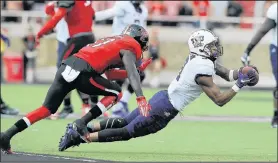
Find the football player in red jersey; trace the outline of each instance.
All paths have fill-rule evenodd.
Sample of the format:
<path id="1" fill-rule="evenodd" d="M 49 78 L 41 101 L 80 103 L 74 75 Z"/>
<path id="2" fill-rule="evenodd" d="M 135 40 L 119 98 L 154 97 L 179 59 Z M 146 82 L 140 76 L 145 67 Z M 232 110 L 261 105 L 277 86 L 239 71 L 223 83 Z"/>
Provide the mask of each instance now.
<path id="1" fill-rule="evenodd" d="M 57 1 L 55 5 L 52 2 L 52 6 L 48 8 L 51 18 L 40 30 L 37 35 L 37 43 L 39 43 L 39 39 L 45 35 L 49 32 L 64 18 L 67 27 L 62 31 L 70 37 L 67 42 L 67 44 L 62 54 L 58 59 L 58 63 L 62 63 L 62 60 L 66 59 L 70 56 L 78 52 L 80 49 L 88 44 L 95 42 L 95 38 L 92 32 L 93 18 L 95 16 L 95 12 L 92 6 L 92 1 L 83 1 L 71 0 L 69 1 Z M 58 115 L 59 118 L 64 118 L 68 116 L 68 115 L 74 111 L 72 107 L 69 93 L 64 100 L 64 107 L 62 111 Z M 79 95 L 82 100 L 83 104 L 82 108 L 83 112 L 89 108 L 90 108 L 89 103 L 89 96 L 84 94 L 79 91 L 77 91 Z M 92 103 L 96 103 L 98 99 L 92 98 Z M 54 6 L 56 6 L 56 11 L 54 10 Z"/>
<path id="2" fill-rule="evenodd" d="M 151 61 L 151 59 L 137 68 L 136 67 L 136 62 L 142 58 L 142 53 L 147 50 L 148 44 L 148 33 L 144 28 L 138 25 L 128 25 L 121 35 L 106 38 L 98 40 L 95 44 L 90 44 L 83 48 L 77 53 L 63 61 L 56 74 L 54 81 L 48 91 L 44 102 L 42 106 L 31 112 L 21 119 L 19 120 L 6 131 L 2 133 L 1 132 L 0 143 L 1 148 L 5 153 L 12 154 L 10 143 L 11 138 L 18 133 L 24 130 L 31 125 L 38 121 L 43 119 L 56 112 L 58 108 L 67 94 L 74 89 L 77 89 L 89 95 L 101 95 L 105 96 L 84 116 L 73 123 L 78 132 L 82 135 L 88 132 L 87 127 L 88 122 L 98 117 L 110 108 L 120 99 L 122 95 L 120 86 L 114 82 L 109 81 L 128 77 L 137 97 L 137 102 L 140 112 L 143 116 L 147 116 L 151 108 L 143 94 L 140 83 L 140 79 L 138 71 L 143 71 Z M 123 65 L 126 70 L 118 70 L 114 69 L 119 65 Z M 101 76 L 105 72 L 108 79 L 106 79 Z"/>

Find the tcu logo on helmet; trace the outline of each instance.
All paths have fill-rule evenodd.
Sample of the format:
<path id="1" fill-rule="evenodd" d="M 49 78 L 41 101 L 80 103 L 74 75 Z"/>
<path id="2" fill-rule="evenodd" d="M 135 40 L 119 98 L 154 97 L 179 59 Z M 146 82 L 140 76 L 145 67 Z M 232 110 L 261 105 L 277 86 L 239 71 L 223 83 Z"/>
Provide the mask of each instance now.
<path id="1" fill-rule="evenodd" d="M 197 36 L 191 39 L 192 44 L 194 47 L 195 48 L 203 46 L 204 36 Z"/>

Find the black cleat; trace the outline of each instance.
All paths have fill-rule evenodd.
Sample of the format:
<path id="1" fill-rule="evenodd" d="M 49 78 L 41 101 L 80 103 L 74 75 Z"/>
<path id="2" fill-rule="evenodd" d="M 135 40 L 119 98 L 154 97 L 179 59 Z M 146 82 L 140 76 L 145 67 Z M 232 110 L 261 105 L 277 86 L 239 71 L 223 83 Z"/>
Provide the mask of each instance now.
<path id="1" fill-rule="evenodd" d="M 9 138 L 3 133 L 1 133 L 0 140 L 1 140 L 0 143 L 1 152 L 5 154 L 13 154 L 12 149 L 11 151 L 10 139 L 11 138 Z"/>
<path id="2" fill-rule="evenodd" d="M 70 114 L 74 112 L 73 109 L 74 108 L 70 105 L 68 106 L 64 106 L 63 110 L 58 114 L 58 118 L 60 119 L 64 119 Z"/>
<path id="3" fill-rule="evenodd" d="M 76 131 L 79 135 L 81 139 L 82 139 L 86 142 L 88 143 L 90 142 L 87 138 L 88 135 L 90 134 L 87 128 L 87 125 L 82 121 L 84 120 L 78 119 L 77 120 L 73 122 L 72 127 L 72 129 Z"/>
<path id="4" fill-rule="evenodd" d="M 7 105 L 3 104 L 2 104 L 0 108 L 0 110 L 1 114 L 8 115 L 18 115 L 19 113 L 18 109 L 12 108 Z"/>
<path id="5" fill-rule="evenodd" d="M 278 126 L 278 116 L 274 116 L 272 119 L 272 120 L 271 124 L 273 128 L 277 128 Z"/>
<path id="6" fill-rule="evenodd" d="M 68 124 L 65 135 L 60 139 L 59 146 L 59 151 L 64 151 L 69 148 L 72 147 L 81 145 L 79 144 L 81 143 L 85 143 L 80 137 L 80 136 L 74 129 L 73 131 L 72 124 Z"/>

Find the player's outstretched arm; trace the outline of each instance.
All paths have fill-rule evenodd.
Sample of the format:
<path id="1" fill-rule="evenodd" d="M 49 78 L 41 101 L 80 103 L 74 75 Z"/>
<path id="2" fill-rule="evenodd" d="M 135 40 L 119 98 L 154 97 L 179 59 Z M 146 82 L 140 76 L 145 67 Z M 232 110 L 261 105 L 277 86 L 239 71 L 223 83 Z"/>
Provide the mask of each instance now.
<path id="1" fill-rule="evenodd" d="M 126 69 L 128 74 L 128 78 L 132 87 L 133 88 L 135 93 L 137 97 L 142 96 L 143 96 L 143 94 L 141 86 L 140 77 L 137 70 L 136 65 L 136 55 L 132 52 L 128 50 L 121 50 L 122 60 L 124 64 L 125 68 Z"/>
<path id="2" fill-rule="evenodd" d="M 218 63 L 215 64 L 216 75 L 217 75 L 226 80 L 227 81 L 234 81 L 238 79 L 239 78 L 238 73 L 239 75 L 239 71 L 244 67 L 242 67 L 239 69 L 235 70 L 231 70 L 226 68 L 222 65 Z M 256 66 L 250 65 L 248 66 L 251 67 L 257 71 L 257 73 L 259 73 L 258 68 L 257 70 Z"/>
<path id="3" fill-rule="evenodd" d="M 222 93 L 221 92 L 218 86 L 213 82 L 213 78 L 210 76 L 201 76 L 197 78 L 196 81 L 201 87 L 206 94 L 213 102 L 219 106 L 223 106 L 227 103 L 237 94 L 237 90 L 234 90 L 234 87 Z"/>
<path id="4" fill-rule="evenodd" d="M 140 112 L 143 116 L 147 116 L 149 115 L 149 111 L 151 108 L 151 107 L 146 100 L 147 99 L 143 96 L 143 92 L 141 86 L 140 77 L 135 64 L 136 60 L 136 55 L 132 52 L 128 50 L 122 50 L 121 52 L 122 60 L 126 69 L 128 74 L 128 78 L 133 89 L 137 97 L 136 99 L 137 101 L 138 107 L 140 111 Z"/>
<path id="5" fill-rule="evenodd" d="M 248 56 L 249 54 L 252 50 L 265 35 L 267 33 L 272 29 L 275 28 L 276 25 L 275 20 L 268 18 L 266 18 L 266 19 L 263 24 L 262 24 L 260 28 L 255 35 L 251 40 L 251 41 L 248 45 L 246 50 L 245 51 L 245 52 Z"/>
<path id="6" fill-rule="evenodd" d="M 122 5 L 118 5 L 122 2 L 116 2 L 114 6 L 112 8 L 105 10 L 96 12 L 95 15 L 95 16 L 94 20 L 97 21 L 108 20 L 106 19 L 112 18 L 116 16 L 123 16 L 125 13 L 121 6 Z"/>
<path id="7" fill-rule="evenodd" d="M 238 70 L 230 70 L 226 68 L 222 65 L 218 63 L 215 64 L 216 75 L 217 75 L 226 80 L 227 81 L 234 81 L 238 79 Z"/>
<path id="8" fill-rule="evenodd" d="M 223 106 L 231 100 L 241 88 L 242 88 L 253 81 L 254 81 L 255 78 L 257 78 L 256 74 L 256 70 L 253 70 L 249 71 L 245 74 L 242 73 L 242 69 L 243 71 L 242 67 L 238 72 L 238 78 L 236 83 L 232 88 L 227 91 L 223 92 L 221 92 L 219 88 L 213 81 L 213 80 L 212 76 L 204 75 L 200 75 L 196 76 L 196 81 L 200 86 L 206 94 L 213 102 L 219 106 Z"/>

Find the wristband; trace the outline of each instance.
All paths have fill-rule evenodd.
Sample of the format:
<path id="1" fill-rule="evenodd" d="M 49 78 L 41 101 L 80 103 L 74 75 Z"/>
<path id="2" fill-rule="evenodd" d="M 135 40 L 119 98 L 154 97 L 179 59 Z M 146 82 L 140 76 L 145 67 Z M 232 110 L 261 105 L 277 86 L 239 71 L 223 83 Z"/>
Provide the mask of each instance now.
<path id="1" fill-rule="evenodd" d="M 234 70 L 230 70 L 229 73 L 229 81 L 235 81 L 235 79 L 233 77 Z"/>
<path id="2" fill-rule="evenodd" d="M 236 84 L 231 88 L 236 92 L 238 92 L 240 89 Z"/>

